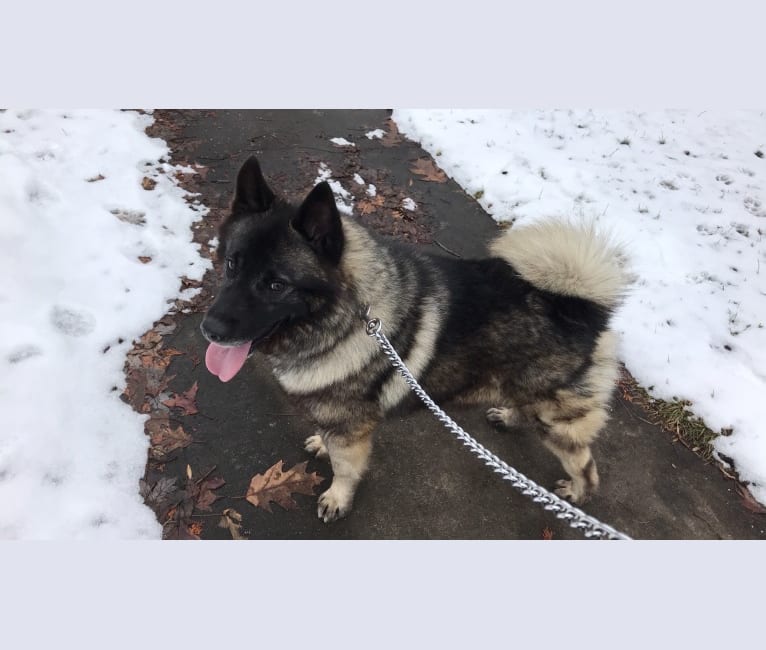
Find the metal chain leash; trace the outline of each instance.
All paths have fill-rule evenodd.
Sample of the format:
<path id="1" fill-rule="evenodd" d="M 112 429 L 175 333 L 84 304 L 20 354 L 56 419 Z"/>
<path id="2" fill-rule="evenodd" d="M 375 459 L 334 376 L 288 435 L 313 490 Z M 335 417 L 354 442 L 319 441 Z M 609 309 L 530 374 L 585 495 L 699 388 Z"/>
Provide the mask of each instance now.
<path id="1" fill-rule="evenodd" d="M 394 367 L 402 376 L 410 388 L 424 403 L 437 419 L 459 439 L 466 447 L 523 494 L 530 497 L 535 503 L 541 504 L 544 509 L 553 513 L 558 518 L 566 521 L 570 527 L 581 530 L 586 538 L 592 538 L 630 540 L 630 537 L 603 523 L 547 490 L 507 464 L 475 440 L 445 413 L 426 393 L 408 369 L 385 335 L 381 332 L 382 322 L 376 318 L 369 318 L 369 308 L 364 315 L 367 335 L 375 339 L 382 351 Z"/>

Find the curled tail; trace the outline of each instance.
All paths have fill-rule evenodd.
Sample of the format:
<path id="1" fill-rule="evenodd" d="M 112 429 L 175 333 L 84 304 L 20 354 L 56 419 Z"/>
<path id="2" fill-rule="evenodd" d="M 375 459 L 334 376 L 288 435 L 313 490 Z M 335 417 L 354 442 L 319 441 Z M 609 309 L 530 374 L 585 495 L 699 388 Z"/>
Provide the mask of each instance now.
<path id="1" fill-rule="evenodd" d="M 490 247 L 492 254 L 508 261 L 523 278 L 538 288 L 554 293 L 585 298 L 609 308 L 617 306 L 631 280 L 623 250 L 607 236 L 598 232 L 593 223 L 575 224 L 562 220 L 549 219 L 537 223 L 512 229 L 495 240 Z"/>

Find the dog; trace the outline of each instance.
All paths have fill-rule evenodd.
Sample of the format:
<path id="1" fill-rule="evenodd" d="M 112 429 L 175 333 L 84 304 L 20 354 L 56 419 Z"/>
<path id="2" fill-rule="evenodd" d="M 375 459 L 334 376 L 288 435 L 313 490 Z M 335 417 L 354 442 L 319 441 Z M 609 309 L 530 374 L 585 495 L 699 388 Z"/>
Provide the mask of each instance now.
<path id="1" fill-rule="evenodd" d="M 362 317 L 367 311 L 382 321 L 385 333 L 413 375 L 434 400 L 490 405 L 486 419 L 499 428 L 524 424 L 537 430 L 545 446 L 559 459 L 569 477 L 557 482 L 556 494 L 580 504 L 598 489 L 599 476 L 590 445 L 604 425 L 617 375 L 616 338 L 608 324 L 629 280 L 622 249 L 587 225 L 551 220 L 509 230 L 491 243 L 489 258 L 468 260 L 419 251 L 374 235 L 352 218 L 339 215 L 330 185 L 319 182 L 297 207 L 272 193 L 254 156 L 240 167 L 230 213 L 220 227 L 218 255 L 223 262 L 223 280 L 200 328 L 208 343 L 205 366 L 222 381 L 230 381 L 254 351 L 264 355 L 281 387 L 315 422 L 317 431 L 304 442 L 306 451 L 330 461 L 334 476 L 330 487 L 318 497 L 318 517 L 327 523 L 349 514 L 356 489 L 369 464 L 374 427 L 384 416 L 407 401 L 409 389 L 365 329 Z"/>

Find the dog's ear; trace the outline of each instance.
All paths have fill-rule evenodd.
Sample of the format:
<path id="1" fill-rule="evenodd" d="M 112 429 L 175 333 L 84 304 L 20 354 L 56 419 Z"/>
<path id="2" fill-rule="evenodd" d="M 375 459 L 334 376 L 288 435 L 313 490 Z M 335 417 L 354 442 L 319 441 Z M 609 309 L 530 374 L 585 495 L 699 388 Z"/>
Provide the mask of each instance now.
<path id="1" fill-rule="evenodd" d="M 344 237 L 341 221 L 332 190 L 327 182 L 322 182 L 312 190 L 298 209 L 297 215 L 292 222 L 293 227 L 304 237 L 317 254 L 326 259 L 335 265 L 339 263 L 343 249 Z"/>
<path id="2" fill-rule="evenodd" d="M 275 196 L 265 181 L 259 164 L 255 156 L 251 156 L 242 166 L 237 177 L 235 194 L 232 206 L 232 212 L 244 211 L 257 212 L 265 212 L 272 206 Z"/>

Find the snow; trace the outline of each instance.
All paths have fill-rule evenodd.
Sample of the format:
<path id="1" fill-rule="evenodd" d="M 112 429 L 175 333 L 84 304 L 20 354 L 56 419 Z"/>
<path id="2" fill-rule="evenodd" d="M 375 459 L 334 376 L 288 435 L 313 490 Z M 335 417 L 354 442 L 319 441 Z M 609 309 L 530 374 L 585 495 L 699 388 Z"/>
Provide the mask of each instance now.
<path id="1" fill-rule="evenodd" d="M 365 190 L 367 195 L 371 197 L 375 197 L 377 193 L 376 186 L 373 184 L 368 184 L 368 186 L 366 190 Z"/>
<path id="2" fill-rule="evenodd" d="M 346 147 L 351 146 L 352 148 L 355 144 L 341 137 L 330 138 L 330 142 L 338 146 L 342 146 Z"/>
<path id="3" fill-rule="evenodd" d="M 377 129 L 370 131 L 365 134 L 368 139 L 380 139 L 385 135 L 385 131 L 381 129 Z"/>
<path id="4" fill-rule="evenodd" d="M 338 210 L 342 213 L 348 215 L 353 215 L 353 198 L 350 192 L 344 188 L 339 181 L 332 179 L 332 169 L 325 163 L 321 161 L 318 170 L 318 174 L 314 182 L 315 185 L 324 181 L 328 182 L 334 194 Z"/>
<path id="5" fill-rule="evenodd" d="M 405 210 L 412 211 L 416 211 L 417 205 L 413 199 L 409 197 L 405 197 L 402 202 L 402 206 Z"/>
<path id="6" fill-rule="evenodd" d="M 478 110 L 396 110 L 393 117 L 402 133 L 422 144 L 443 168 L 499 222 L 528 223 L 547 215 L 593 219 L 625 244 L 638 279 L 613 322 L 621 335 L 620 354 L 629 370 L 653 395 L 665 399 L 680 398 L 692 401 L 692 410 L 716 431 L 732 429 L 732 435 L 720 435 L 714 442 L 717 452 L 733 459 L 737 471 L 759 501 L 766 504 L 766 436 L 760 403 L 766 393 L 766 162 L 757 152 L 766 152 L 766 113 L 755 111 L 625 111 L 559 110 L 520 111 Z"/>
<path id="7" fill-rule="evenodd" d="M 191 208 L 171 175 L 173 167 L 159 161 L 169 153 L 164 143 L 143 133 L 153 118 L 130 111 L 6 111 L 0 113 L 0 274 L 0 407 L 5 421 L 0 429 L 0 539 L 159 538 L 161 530 L 152 511 L 144 505 L 137 489 L 146 462 L 148 441 L 143 429 L 146 416 L 135 413 L 119 397 L 125 385 L 123 366 L 130 344 L 167 311 L 169 301 L 179 296 L 181 275 L 200 280 L 208 263 L 199 256 L 189 228 L 206 210 L 200 206 Z M 141 187 L 144 176 L 157 182 L 151 191 Z M 152 259 L 143 264 L 138 256 Z"/>
<path id="8" fill-rule="evenodd" d="M 353 177 L 353 179 L 356 183 L 360 185 L 364 185 L 365 183 L 364 179 L 357 173 L 355 173 Z"/>

